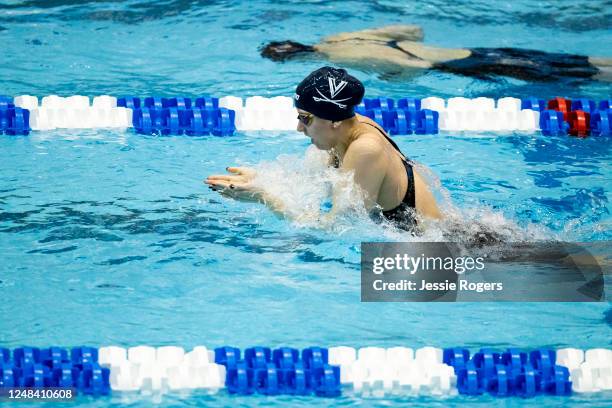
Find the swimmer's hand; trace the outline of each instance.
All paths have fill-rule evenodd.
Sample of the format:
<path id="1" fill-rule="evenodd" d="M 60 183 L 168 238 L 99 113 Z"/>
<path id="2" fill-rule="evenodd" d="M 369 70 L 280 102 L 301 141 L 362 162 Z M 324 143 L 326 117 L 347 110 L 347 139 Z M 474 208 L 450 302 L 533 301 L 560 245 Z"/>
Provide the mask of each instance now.
<path id="1" fill-rule="evenodd" d="M 226 167 L 227 171 L 232 174 L 218 175 L 211 175 L 204 181 L 212 190 L 217 191 L 224 196 L 242 201 L 261 201 L 262 197 L 262 191 L 252 183 L 257 173 L 254 169 L 245 167 Z"/>
<path id="2" fill-rule="evenodd" d="M 232 174 L 218 175 L 211 175 L 204 181 L 212 190 L 217 191 L 224 196 L 242 201 L 251 201 L 260 202 L 266 205 L 275 213 L 280 216 L 286 216 L 287 212 L 284 202 L 253 183 L 257 173 L 254 169 L 245 167 L 227 167 L 227 171 Z"/>

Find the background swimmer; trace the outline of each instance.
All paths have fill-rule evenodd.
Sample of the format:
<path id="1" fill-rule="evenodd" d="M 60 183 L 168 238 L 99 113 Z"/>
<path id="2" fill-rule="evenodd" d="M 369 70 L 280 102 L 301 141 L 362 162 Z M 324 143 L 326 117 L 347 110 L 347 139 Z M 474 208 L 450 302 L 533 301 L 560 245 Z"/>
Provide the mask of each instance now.
<path id="1" fill-rule="evenodd" d="M 351 65 L 358 68 L 373 69 L 389 75 L 397 75 L 413 73 L 420 70 L 434 70 L 484 79 L 491 79 L 496 76 L 505 76 L 530 81 L 565 81 L 593 79 L 612 82 L 612 59 L 591 57 L 579 55 L 514 48 L 488 48 L 454 49 L 422 45 L 423 31 L 421 27 L 414 25 L 395 25 L 375 29 L 371 29 L 353 32 L 341 33 L 323 38 L 321 42 L 311 46 L 292 41 L 273 41 L 261 48 L 261 55 L 275 61 L 284 61 L 297 57 L 311 55 L 328 59 L 334 63 Z"/>

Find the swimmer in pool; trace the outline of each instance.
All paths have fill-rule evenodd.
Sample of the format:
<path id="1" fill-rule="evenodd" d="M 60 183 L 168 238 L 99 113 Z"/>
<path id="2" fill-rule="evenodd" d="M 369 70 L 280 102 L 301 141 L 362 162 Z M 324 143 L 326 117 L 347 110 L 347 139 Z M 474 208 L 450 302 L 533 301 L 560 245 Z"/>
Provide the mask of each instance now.
<path id="1" fill-rule="evenodd" d="M 564 81 L 593 79 L 612 82 L 612 59 L 514 48 L 484 48 L 456 49 L 435 47 L 422 44 L 423 32 L 420 27 L 412 25 L 396 25 L 354 32 L 342 33 L 326 37 L 319 43 L 311 46 L 292 41 L 273 41 L 261 48 L 261 55 L 275 61 L 286 61 L 293 58 L 309 56 L 324 58 L 338 64 L 348 65 L 358 68 L 380 71 L 385 77 L 408 75 L 425 70 L 432 70 L 491 80 L 497 76 L 510 77 L 528 81 Z"/>
<path id="2" fill-rule="evenodd" d="M 382 216 L 402 229 L 414 231 L 418 220 L 442 218 L 435 199 L 424 179 L 380 126 L 370 119 L 355 113 L 354 109 L 362 100 L 364 93 L 364 85 L 344 70 L 330 67 L 323 67 L 311 73 L 297 86 L 294 100 L 298 113 L 298 131 L 308 136 L 316 147 L 330 153 L 330 165 L 354 174 L 354 182 L 364 191 L 366 208 L 376 217 Z M 229 174 L 209 176 L 204 182 L 210 187 L 224 195 L 235 199 L 264 202 L 274 211 L 283 215 L 288 214 L 281 200 L 254 186 L 255 170 L 249 168 L 227 167 Z M 323 217 L 335 217 L 336 206 L 332 202 L 332 210 Z"/>

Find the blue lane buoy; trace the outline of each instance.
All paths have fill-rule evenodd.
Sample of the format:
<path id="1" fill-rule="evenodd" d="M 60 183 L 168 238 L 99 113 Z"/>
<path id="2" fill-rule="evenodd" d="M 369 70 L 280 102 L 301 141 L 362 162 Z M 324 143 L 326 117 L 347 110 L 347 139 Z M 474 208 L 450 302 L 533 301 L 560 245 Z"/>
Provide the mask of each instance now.
<path id="1" fill-rule="evenodd" d="M 28 347 L 21 347 L 15 349 L 13 353 L 13 360 L 18 368 L 22 368 L 27 365 L 31 365 L 35 364 L 40 363 L 40 351 L 38 348 Z"/>
<path id="2" fill-rule="evenodd" d="M 512 377 L 510 375 L 508 366 L 501 364 L 497 364 L 495 367 L 494 377 L 490 382 L 488 391 L 493 395 L 499 397 L 504 397 L 512 395 L 514 392 L 514 385 L 512 381 Z"/>
<path id="3" fill-rule="evenodd" d="M 340 374 L 340 370 L 338 366 L 333 366 L 326 364 L 315 369 L 313 375 L 313 388 L 316 395 L 324 397 L 335 397 L 341 395 Z"/>
<path id="4" fill-rule="evenodd" d="M 553 374 L 546 382 L 543 389 L 547 394 L 559 396 L 568 396 L 572 394 L 571 382 L 569 380 L 569 371 L 567 367 L 555 366 L 554 369 Z"/>
<path id="5" fill-rule="evenodd" d="M 295 365 L 299 358 L 299 352 L 297 349 L 286 347 L 282 347 L 274 350 L 273 355 L 273 362 L 281 369 L 292 369 Z"/>
<path id="6" fill-rule="evenodd" d="M 179 97 L 174 97 L 172 98 L 163 98 L 162 102 L 163 106 L 164 107 L 171 108 L 169 107 L 174 107 L 180 110 L 183 109 L 190 109 L 192 105 L 192 103 L 191 98 Z"/>
<path id="7" fill-rule="evenodd" d="M 149 108 L 137 108 L 132 111 L 133 126 L 137 133 L 142 134 L 149 134 L 153 133 L 153 122 Z"/>
<path id="8" fill-rule="evenodd" d="M 0 348 L 0 364 L 9 363 L 11 359 L 11 353 L 9 349 L 5 348 Z"/>
<path id="9" fill-rule="evenodd" d="M 361 115 L 366 116 L 366 109 L 364 100 L 362 98 L 362 100 L 354 109 L 355 112 Z"/>
<path id="10" fill-rule="evenodd" d="M 408 111 L 415 112 L 421 110 L 421 100 L 417 98 L 402 98 L 398 100 L 397 104 L 398 108 L 402 108 Z"/>
<path id="11" fill-rule="evenodd" d="M 29 121 L 30 114 L 29 110 L 17 107 L 13 107 L 7 111 L 7 120 L 8 120 L 5 132 L 10 135 L 26 135 L 30 132 Z"/>
<path id="12" fill-rule="evenodd" d="M 521 367 L 528 362 L 528 354 L 520 349 L 513 348 L 509 348 L 509 349 L 501 354 L 501 363 L 508 366 L 512 369 L 516 369 L 520 370 Z"/>
<path id="13" fill-rule="evenodd" d="M 553 371 L 556 361 L 556 356 L 554 351 L 549 349 L 538 349 L 530 352 L 530 361 L 534 368 L 539 371 L 545 376 L 549 375 Z"/>
<path id="14" fill-rule="evenodd" d="M 281 391 L 280 374 L 275 364 L 269 362 L 254 371 L 255 381 L 255 391 L 265 395 L 278 395 Z"/>
<path id="15" fill-rule="evenodd" d="M 82 346 L 84 347 L 80 347 L 72 348 L 70 354 L 72 363 L 75 365 L 82 365 L 94 363 L 97 363 L 98 359 L 98 349 L 90 347 Z"/>
<path id="16" fill-rule="evenodd" d="M 394 109 L 393 121 L 392 125 L 390 129 L 390 133 L 396 135 L 407 135 L 413 133 L 410 124 L 410 113 L 403 109 Z"/>
<path id="17" fill-rule="evenodd" d="M 212 134 L 219 136 L 229 136 L 235 134 L 235 111 L 224 108 L 220 108 L 215 110 L 216 119 L 215 124 L 212 129 Z"/>
<path id="18" fill-rule="evenodd" d="M 540 112 L 546 109 L 546 104 L 544 100 L 533 97 L 530 97 L 525 99 L 521 99 L 521 110 L 525 109 L 529 109 Z"/>
<path id="19" fill-rule="evenodd" d="M 214 352 L 215 358 L 215 363 L 226 366 L 226 367 L 231 366 L 235 366 L 241 359 L 240 349 L 234 347 L 228 346 L 223 347 L 215 348 Z"/>
<path id="20" fill-rule="evenodd" d="M 13 99 L 7 96 L 4 96 L 0 95 L 0 110 L 7 110 L 15 107 L 13 101 Z"/>
<path id="21" fill-rule="evenodd" d="M 42 388 L 51 386 L 51 374 L 48 368 L 41 364 L 37 363 L 35 364 L 28 364 L 22 367 L 22 376 L 20 379 L 19 387 L 23 387 Z"/>
<path id="22" fill-rule="evenodd" d="M 597 136 L 612 136 L 612 109 L 608 109 L 595 112 L 591 117 L 591 134 Z"/>
<path id="23" fill-rule="evenodd" d="M 598 110 L 603 111 L 607 110 L 612 108 L 612 99 L 606 99 L 608 100 L 603 100 L 599 102 L 598 106 Z"/>
<path id="24" fill-rule="evenodd" d="M 394 100 L 390 98 L 382 97 L 367 99 L 364 100 L 366 109 L 375 109 L 388 110 L 394 108 Z"/>
<path id="25" fill-rule="evenodd" d="M 266 367 L 271 360 L 271 352 L 270 348 L 264 347 L 254 347 L 245 349 L 244 358 L 248 367 L 254 369 L 261 369 Z"/>
<path id="26" fill-rule="evenodd" d="M 368 116 L 379 125 L 384 128 L 385 123 L 384 122 L 383 113 L 382 109 L 378 108 L 376 108 L 368 110 L 369 115 Z"/>
<path id="27" fill-rule="evenodd" d="M 20 370 L 12 364 L 8 363 L 2 363 L 0 366 L 0 388 L 17 387 L 20 382 L 19 374 Z"/>
<path id="28" fill-rule="evenodd" d="M 186 134 L 193 136 L 204 135 L 210 134 L 209 133 L 206 128 L 205 123 L 205 119 L 200 109 L 186 110 L 187 123 L 186 126 Z"/>
<path id="29" fill-rule="evenodd" d="M 127 96 L 123 97 L 119 97 L 117 100 L 117 106 L 119 107 L 123 107 L 131 109 L 136 109 L 141 108 L 141 102 L 140 98 L 132 96 Z"/>
<path id="30" fill-rule="evenodd" d="M 293 369 L 289 370 L 287 374 L 287 388 L 290 394 L 299 395 L 307 395 L 310 391 L 312 387 L 310 378 L 311 380 L 310 370 L 306 369 L 303 362 L 300 360 L 295 363 Z"/>
<path id="31" fill-rule="evenodd" d="M 539 383 L 539 375 L 530 363 L 528 363 L 523 366 L 520 374 L 517 379 L 517 384 L 516 393 L 520 396 L 525 398 L 534 397 L 538 391 L 537 386 L 538 381 Z"/>
<path id="32" fill-rule="evenodd" d="M 541 113 L 539 122 L 542 134 L 549 136 L 552 135 L 564 135 L 568 133 L 569 128 L 569 124 L 565 122 L 563 112 L 552 110 L 545 110 Z"/>
<path id="33" fill-rule="evenodd" d="M 448 348 L 443 350 L 443 363 L 452 366 L 455 370 L 455 372 L 465 368 L 470 359 L 470 354 L 468 349 L 462 348 Z"/>
<path id="34" fill-rule="evenodd" d="M 110 376 L 110 369 L 101 367 L 97 362 L 90 362 L 84 364 L 77 380 L 77 389 L 87 395 L 108 395 L 110 392 L 110 384 L 109 380 Z"/>
<path id="35" fill-rule="evenodd" d="M 495 366 L 500 363 L 500 353 L 490 349 L 482 349 L 475 354 L 473 358 L 476 368 L 482 371 L 485 376 L 489 377 L 493 375 L 495 370 Z"/>
<path id="36" fill-rule="evenodd" d="M 475 366 L 473 360 L 467 363 L 465 367 L 457 371 L 457 384 L 458 390 L 460 394 L 469 395 L 479 395 L 483 393 L 478 373 Z"/>
<path id="37" fill-rule="evenodd" d="M 579 110 L 590 113 L 594 112 L 597 109 L 595 101 L 584 98 L 580 98 L 582 99 L 576 99 L 572 100 L 571 107 L 571 111 Z"/>
<path id="38" fill-rule="evenodd" d="M 70 363 L 63 363 L 55 367 L 52 371 L 52 386 L 62 388 L 69 388 L 76 387 L 77 383 L 78 374 L 78 370 Z"/>
<path id="39" fill-rule="evenodd" d="M 208 96 L 204 96 L 196 98 L 195 105 L 196 107 L 205 109 L 209 110 L 214 109 L 218 109 L 219 107 L 218 102 L 219 104 L 219 99 Z"/>
<path id="40" fill-rule="evenodd" d="M 302 350 L 302 359 L 304 362 L 306 368 L 312 370 L 316 368 L 319 368 L 328 363 L 328 350 L 324 348 L 316 347 L 312 347 Z"/>
<path id="41" fill-rule="evenodd" d="M 64 363 L 69 361 L 68 354 L 66 350 L 58 347 L 51 347 L 46 349 L 42 349 L 40 355 L 42 363 L 51 369 L 52 369 Z"/>
<path id="42" fill-rule="evenodd" d="M 167 108 L 163 109 L 162 117 L 164 122 L 163 129 L 163 134 L 177 135 L 182 133 L 181 131 L 179 119 L 179 112 L 176 107 Z"/>
<path id="43" fill-rule="evenodd" d="M 438 134 L 439 112 L 426 109 L 424 109 L 416 112 L 416 125 L 415 134 Z"/>
<path id="44" fill-rule="evenodd" d="M 255 390 L 253 378 L 254 374 L 253 370 L 248 369 L 246 362 L 240 361 L 234 365 L 228 366 L 227 373 L 226 384 L 229 393 L 245 395 L 253 394 L 254 390 Z"/>
<path id="45" fill-rule="evenodd" d="M 158 110 L 160 110 L 164 107 L 163 104 L 163 98 L 159 97 L 146 97 L 144 100 L 144 106 L 150 108 Z"/>

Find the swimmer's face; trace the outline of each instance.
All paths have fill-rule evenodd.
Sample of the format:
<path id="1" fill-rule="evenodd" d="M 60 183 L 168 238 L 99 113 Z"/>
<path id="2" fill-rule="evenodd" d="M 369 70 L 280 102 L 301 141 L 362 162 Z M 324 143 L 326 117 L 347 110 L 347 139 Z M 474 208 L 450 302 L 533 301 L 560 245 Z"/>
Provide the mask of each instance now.
<path id="1" fill-rule="evenodd" d="M 337 135 L 333 126 L 333 122 L 328 120 L 322 119 L 316 116 L 312 116 L 312 118 L 308 119 L 311 114 L 305 110 L 298 109 L 298 114 L 305 119 L 304 121 L 300 120 L 298 122 L 297 131 L 302 133 L 311 138 L 312 143 L 320 150 L 329 150 L 337 144 Z M 307 125 L 303 122 L 311 122 Z"/>

